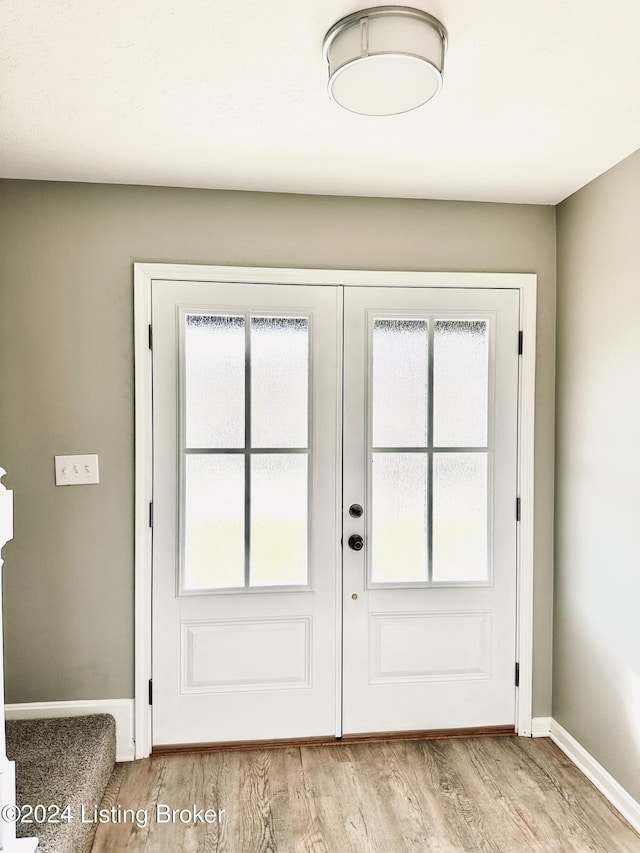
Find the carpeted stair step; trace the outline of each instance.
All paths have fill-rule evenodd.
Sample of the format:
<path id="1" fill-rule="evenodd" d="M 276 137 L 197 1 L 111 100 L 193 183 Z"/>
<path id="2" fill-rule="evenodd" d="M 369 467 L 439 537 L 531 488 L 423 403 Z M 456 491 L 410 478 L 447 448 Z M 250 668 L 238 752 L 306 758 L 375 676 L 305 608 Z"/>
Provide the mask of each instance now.
<path id="1" fill-rule="evenodd" d="M 34 806 L 34 817 L 38 822 L 16 825 L 17 837 L 35 836 L 39 838 L 38 853 L 80 853 L 95 828 L 90 821 L 95 808 L 99 806 L 115 764 L 115 720 L 110 714 L 51 719 L 11 720 L 6 722 L 7 752 L 9 759 L 16 762 L 16 800 L 19 807 Z M 45 807 L 36 811 L 35 806 Z"/>

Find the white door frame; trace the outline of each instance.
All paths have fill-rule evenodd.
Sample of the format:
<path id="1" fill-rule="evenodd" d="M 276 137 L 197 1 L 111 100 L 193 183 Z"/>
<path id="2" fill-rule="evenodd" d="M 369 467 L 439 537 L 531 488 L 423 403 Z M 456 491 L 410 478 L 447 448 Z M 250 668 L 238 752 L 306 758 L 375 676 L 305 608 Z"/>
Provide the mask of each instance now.
<path id="1" fill-rule="evenodd" d="M 295 284 L 402 287 L 515 289 L 520 291 L 521 331 L 524 337 L 523 353 L 520 359 L 518 401 L 518 494 L 522 503 L 517 535 L 517 653 L 520 680 L 516 695 L 516 732 L 523 736 L 531 736 L 533 660 L 534 452 L 535 375 L 537 275 L 529 273 L 481 273 L 384 271 L 213 266 L 180 264 L 134 263 L 135 409 L 135 721 L 135 758 L 150 756 L 152 745 L 149 687 L 152 649 L 151 618 L 152 532 L 150 525 L 150 505 L 152 498 L 152 366 L 149 333 L 151 322 L 151 287 L 153 279 L 239 283 Z"/>

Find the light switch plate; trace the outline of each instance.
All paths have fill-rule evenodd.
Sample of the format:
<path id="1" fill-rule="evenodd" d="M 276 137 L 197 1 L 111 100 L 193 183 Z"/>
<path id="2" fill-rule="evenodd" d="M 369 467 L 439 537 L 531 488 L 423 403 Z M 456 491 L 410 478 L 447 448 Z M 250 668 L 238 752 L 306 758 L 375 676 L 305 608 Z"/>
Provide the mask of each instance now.
<path id="1" fill-rule="evenodd" d="M 55 456 L 55 481 L 57 486 L 95 484 L 99 483 L 98 454 Z"/>

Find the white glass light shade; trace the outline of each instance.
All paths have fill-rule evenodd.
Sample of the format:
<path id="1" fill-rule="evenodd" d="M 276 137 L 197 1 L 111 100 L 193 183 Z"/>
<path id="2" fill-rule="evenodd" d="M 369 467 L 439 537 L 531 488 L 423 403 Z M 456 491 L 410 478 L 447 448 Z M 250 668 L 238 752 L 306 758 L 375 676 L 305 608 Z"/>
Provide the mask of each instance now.
<path id="1" fill-rule="evenodd" d="M 407 112 L 427 102 L 438 92 L 442 84 L 444 57 L 446 46 L 446 31 L 439 21 L 426 13 L 409 7 L 381 6 L 354 13 L 340 20 L 329 30 L 324 41 L 324 55 L 329 67 L 329 95 L 342 107 L 356 113 L 381 116 Z"/>

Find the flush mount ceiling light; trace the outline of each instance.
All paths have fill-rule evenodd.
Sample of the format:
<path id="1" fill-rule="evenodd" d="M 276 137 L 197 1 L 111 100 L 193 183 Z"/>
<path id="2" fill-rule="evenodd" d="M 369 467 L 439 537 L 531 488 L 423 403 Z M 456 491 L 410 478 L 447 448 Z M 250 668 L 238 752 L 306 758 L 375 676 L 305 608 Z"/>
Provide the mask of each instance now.
<path id="1" fill-rule="evenodd" d="M 329 68 L 329 96 L 347 110 L 364 115 L 381 116 L 397 114 L 410 111 L 429 101 L 441 89 L 447 37 L 446 30 L 437 19 L 419 9 L 397 6 L 380 6 L 353 13 L 339 20 L 326 34 L 323 45 L 323 52 Z"/>

